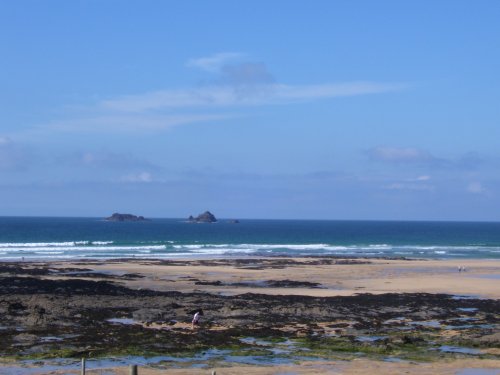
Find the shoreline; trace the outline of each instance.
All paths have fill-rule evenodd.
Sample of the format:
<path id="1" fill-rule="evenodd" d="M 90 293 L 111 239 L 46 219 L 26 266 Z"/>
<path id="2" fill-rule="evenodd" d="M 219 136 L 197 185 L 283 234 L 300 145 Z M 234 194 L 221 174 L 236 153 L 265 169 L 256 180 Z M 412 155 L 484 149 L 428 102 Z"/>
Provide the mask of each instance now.
<path id="1" fill-rule="evenodd" d="M 475 261 L 500 262 L 500 257 L 469 257 L 450 256 L 446 257 L 432 256 L 415 256 L 392 254 L 374 255 L 369 253 L 365 254 L 361 253 L 357 254 L 313 254 L 309 255 L 301 254 L 271 254 L 256 252 L 254 253 L 242 253 L 198 254 L 195 253 L 178 255 L 174 253 L 138 255 L 128 256 L 97 257 L 73 256 L 55 256 L 49 257 L 45 256 L 35 257 L 28 256 L 24 257 L 19 256 L 11 257 L 0 257 L 0 263 L 54 263 L 63 262 L 68 263 L 85 261 L 94 262 L 111 262 L 122 261 L 124 262 L 142 260 L 149 261 L 183 261 L 214 260 L 221 259 L 225 260 L 254 259 L 271 259 L 275 258 L 294 259 L 311 259 L 318 258 L 343 259 L 390 260 L 413 261 L 425 261 L 462 262 Z M 54 248 L 55 252 L 59 249 Z"/>
<path id="2" fill-rule="evenodd" d="M 500 273 L 500 262 L 496 260 L 417 260 L 334 257 L 268 257 L 218 258 L 176 260 L 126 259 L 102 261 L 0 262 L 0 328 L 4 338 L 0 353 L 4 359 L 0 370 L 14 367 L 22 372 L 23 360 L 32 358 L 48 365 L 53 358 L 125 356 L 174 355 L 160 363 L 159 368 L 140 370 L 145 374 L 157 374 L 162 368 L 177 373 L 206 373 L 208 366 L 216 368 L 229 363 L 220 373 L 241 373 L 270 374 L 276 371 L 309 374 L 324 366 L 322 372 L 358 374 L 373 366 L 386 373 L 432 369 L 436 373 L 451 373 L 461 368 L 485 368 L 500 369 L 500 335 L 498 331 L 500 300 L 497 278 Z M 187 311 L 202 306 L 205 312 L 202 329 L 193 331 Z M 112 365 L 115 374 L 124 373 L 125 369 Z M 200 359 L 200 353 L 213 353 Z M 216 352 L 206 351 L 210 348 L 218 348 Z M 133 345 L 125 345 L 133 337 Z M 467 271 L 457 272 L 464 265 Z"/>

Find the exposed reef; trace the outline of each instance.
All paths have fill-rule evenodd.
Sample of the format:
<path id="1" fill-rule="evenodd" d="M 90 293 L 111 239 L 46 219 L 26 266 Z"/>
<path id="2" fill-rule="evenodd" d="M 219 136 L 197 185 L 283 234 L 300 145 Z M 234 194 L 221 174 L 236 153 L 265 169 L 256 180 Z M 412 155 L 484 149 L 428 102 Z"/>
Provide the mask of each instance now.
<path id="1" fill-rule="evenodd" d="M 496 349 L 500 344 L 498 332 L 500 301 L 470 298 L 459 298 L 450 295 L 419 293 L 358 294 L 353 296 L 321 297 L 298 295 L 271 295 L 248 293 L 231 296 L 197 292 L 181 293 L 173 286 L 171 291 L 127 288 L 122 282 L 147 276 L 136 274 L 115 275 L 103 281 L 103 273 L 91 272 L 91 268 L 52 268 L 50 264 L 33 263 L 24 265 L 0 264 L 0 356 L 21 359 L 42 358 L 114 356 L 194 353 L 212 348 L 230 350 L 235 355 L 246 356 L 258 352 L 268 357 L 277 355 L 292 360 L 306 355 L 311 358 L 354 358 L 362 353 L 378 358 L 393 357 L 410 360 L 430 360 L 445 357 L 465 357 L 498 358 Z M 319 285 L 291 280 L 267 280 L 259 288 L 319 287 Z M 201 307 L 205 313 L 201 328 L 193 331 L 190 326 L 191 316 L 188 312 Z"/>

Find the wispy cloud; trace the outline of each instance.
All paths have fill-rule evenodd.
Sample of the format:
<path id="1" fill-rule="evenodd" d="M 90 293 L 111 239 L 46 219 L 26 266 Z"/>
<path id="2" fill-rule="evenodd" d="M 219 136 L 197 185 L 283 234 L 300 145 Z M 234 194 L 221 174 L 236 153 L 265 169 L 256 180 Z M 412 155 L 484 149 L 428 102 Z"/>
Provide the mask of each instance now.
<path id="1" fill-rule="evenodd" d="M 39 131 L 53 131 L 106 133 L 127 132 L 157 132 L 179 125 L 227 119 L 244 115 L 242 108 L 256 106 L 282 105 L 342 97 L 386 93 L 405 89 L 409 85 L 402 83 L 362 81 L 295 85 L 277 82 L 265 64 L 261 62 L 243 61 L 248 56 L 239 52 L 223 52 L 206 57 L 191 59 L 185 65 L 198 68 L 210 74 L 209 83 L 192 87 L 180 88 L 169 88 L 129 95 L 120 95 L 97 102 L 92 106 L 68 113 L 65 120 L 57 120 L 39 127 Z"/>
<path id="2" fill-rule="evenodd" d="M 500 161 L 493 157 L 481 155 L 476 152 L 468 152 L 462 155 L 450 156 L 438 156 L 424 149 L 412 147 L 401 147 L 380 146 L 367 150 L 365 153 L 369 159 L 375 162 L 403 166 L 413 166 L 424 167 L 443 170 L 456 170 L 466 172 L 478 171 L 482 168 L 494 167 L 496 168 L 500 165 Z M 426 176 L 420 176 L 423 178 Z"/>
<path id="3" fill-rule="evenodd" d="M 79 152 L 69 155 L 65 155 L 57 159 L 57 163 L 62 165 L 66 164 L 72 167 L 80 167 L 117 170 L 139 170 L 143 169 L 156 170 L 160 170 L 160 167 L 146 160 L 141 159 L 135 156 L 131 153 L 121 153 L 105 151 L 90 151 L 85 152 Z"/>
<path id="4" fill-rule="evenodd" d="M 435 190 L 435 186 L 428 184 L 412 183 L 404 182 L 397 182 L 399 183 L 394 183 L 383 186 L 383 189 L 390 190 L 395 190 L 420 191 L 427 191 L 431 192 Z"/>
<path id="5" fill-rule="evenodd" d="M 406 172 L 388 173 L 377 173 L 364 175 L 360 176 L 356 179 L 359 183 L 374 189 L 379 189 L 392 191 L 409 192 L 433 192 L 437 190 L 437 186 L 430 175 L 420 175 L 412 176 L 410 171 L 404 171 Z"/>
<path id="6" fill-rule="evenodd" d="M 475 181 L 473 182 L 472 182 L 467 185 L 466 191 L 473 194 L 482 194 L 486 192 L 486 190 L 480 182 Z"/>
<path id="7" fill-rule="evenodd" d="M 149 183 L 153 182 L 153 177 L 150 172 L 143 171 L 142 172 L 130 174 L 121 177 L 120 181 L 124 182 L 135 183 Z"/>
<path id="8" fill-rule="evenodd" d="M 423 176 L 419 176 L 414 179 L 414 181 L 428 181 L 432 178 L 430 176 L 426 175 L 421 175 Z"/>
<path id="9" fill-rule="evenodd" d="M 368 151 L 368 154 L 372 160 L 384 162 L 397 163 L 418 163 L 434 161 L 437 159 L 426 151 L 415 148 L 406 147 L 376 147 Z"/>
<path id="10" fill-rule="evenodd" d="M 101 102 L 101 107 L 111 110 L 126 112 L 139 112 L 151 110 L 209 107 L 230 107 L 280 104 L 286 104 L 321 99 L 371 94 L 382 93 L 401 90 L 406 85 L 400 84 L 369 82 L 345 82 L 347 83 L 307 85 L 261 84 L 255 84 L 251 86 L 246 86 L 246 90 L 240 86 L 228 85 L 215 85 L 193 89 L 165 90 L 135 95 L 124 96 Z"/>
<path id="11" fill-rule="evenodd" d="M 245 57 L 245 54 L 237 52 L 223 52 L 219 53 L 216 53 L 210 56 L 189 59 L 185 65 L 189 67 L 198 68 L 210 72 L 217 72 L 223 66 L 227 63 Z"/>
<path id="12" fill-rule="evenodd" d="M 117 113 L 112 113 L 108 114 L 99 114 L 93 117 L 84 117 L 54 122 L 45 125 L 40 128 L 68 132 L 102 132 L 100 133 L 133 132 L 137 131 L 146 132 L 153 132 L 168 129 L 175 126 L 193 123 L 227 119 L 236 116 L 228 113 L 222 114 L 186 114 L 158 115 L 142 113 L 129 114 Z"/>

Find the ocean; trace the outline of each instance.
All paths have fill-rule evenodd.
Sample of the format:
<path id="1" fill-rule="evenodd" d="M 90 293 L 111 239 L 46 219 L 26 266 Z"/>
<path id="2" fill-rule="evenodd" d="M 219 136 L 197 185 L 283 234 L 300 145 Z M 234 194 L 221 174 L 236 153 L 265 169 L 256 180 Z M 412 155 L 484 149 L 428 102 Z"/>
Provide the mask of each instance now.
<path id="1" fill-rule="evenodd" d="M 238 223 L 222 220 L 212 224 L 191 224 L 182 219 L 154 219 L 142 222 L 109 222 L 99 218 L 0 217 L 0 261 L 39 260 L 137 258 L 176 259 L 181 258 L 247 256 L 306 256 L 327 255 L 369 257 L 449 258 L 500 259 L 500 222 L 422 222 L 400 221 L 326 221 L 304 220 L 242 220 Z"/>

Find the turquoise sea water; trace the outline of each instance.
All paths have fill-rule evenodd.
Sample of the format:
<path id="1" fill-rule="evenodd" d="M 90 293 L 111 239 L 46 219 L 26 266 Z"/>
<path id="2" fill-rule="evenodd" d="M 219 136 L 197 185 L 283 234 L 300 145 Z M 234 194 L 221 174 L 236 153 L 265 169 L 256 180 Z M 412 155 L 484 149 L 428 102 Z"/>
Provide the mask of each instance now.
<path id="1" fill-rule="evenodd" d="M 418 222 L 372 221 L 252 220 L 242 220 L 238 225 L 223 219 L 213 224 L 193 224 L 181 219 L 155 219 L 144 222 L 108 222 L 98 218 L 56 218 L 0 217 L 0 260 L 70 259 L 81 258 L 110 258 L 133 257 L 172 259 L 179 258 L 257 255 L 284 255 L 295 256 L 310 255 L 401 256 L 419 258 L 481 258 L 500 259 L 500 223 L 470 222 Z"/>

